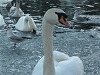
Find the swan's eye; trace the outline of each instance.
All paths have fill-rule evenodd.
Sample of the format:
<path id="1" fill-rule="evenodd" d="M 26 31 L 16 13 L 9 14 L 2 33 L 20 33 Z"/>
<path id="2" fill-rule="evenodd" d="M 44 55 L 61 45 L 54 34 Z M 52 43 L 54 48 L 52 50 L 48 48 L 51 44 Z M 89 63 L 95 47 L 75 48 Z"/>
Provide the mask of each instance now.
<path id="1" fill-rule="evenodd" d="M 57 14 L 59 19 L 63 16 L 64 18 L 68 18 L 68 16 L 64 13 L 62 13 L 58 12 L 60 13 L 56 12 L 54 13 Z"/>

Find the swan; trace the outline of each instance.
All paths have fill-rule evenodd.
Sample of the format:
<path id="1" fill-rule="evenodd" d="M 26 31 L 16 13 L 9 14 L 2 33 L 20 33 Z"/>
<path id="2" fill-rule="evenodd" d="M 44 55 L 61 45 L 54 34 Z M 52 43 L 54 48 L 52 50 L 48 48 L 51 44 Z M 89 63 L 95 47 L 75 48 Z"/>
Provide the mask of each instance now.
<path id="1" fill-rule="evenodd" d="M 5 24 L 4 19 L 2 15 L 0 13 L 0 26 L 6 25 Z"/>
<path id="2" fill-rule="evenodd" d="M 36 32 L 37 28 L 34 21 L 31 16 L 28 15 L 30 14 L 26 14 L 25 16 L 20 17 L 18 21 L 15 25 L 15 28 L 20 31 L 28 32 L 29 31 Z"/>
<path id="3" fill-rule="evenodd" d="M 16 8 L 14 3 L 13 5 L 10 9 L 9 14 L 9 16 L 14 17 L 20 17 L 24 15 L 24 13 L 20 8 L 20 1 L 18 0 L 16 0 Z"/>
<path id="4" fill-rule="evenodd" d="M 83 64 L 81 60 L 78 56 L 74 56 L 70 57 L 64 53 L 57 51 L 53 51 L 53 26 L 56 24 L 61 23 L 67 26 L 70 26 L 69 22 L 68 24 L 66 17 L 67 19 L 67 16 L 64 11 L 58 8 L 52 8 L 48 10 L 45 14 L 43 18 L 42 25 L 42 29 L 43 41 L 44 55 L 38 62 L 33 70 L 32 75 L 83 75 L 84 69 L 84 68 Z"/>

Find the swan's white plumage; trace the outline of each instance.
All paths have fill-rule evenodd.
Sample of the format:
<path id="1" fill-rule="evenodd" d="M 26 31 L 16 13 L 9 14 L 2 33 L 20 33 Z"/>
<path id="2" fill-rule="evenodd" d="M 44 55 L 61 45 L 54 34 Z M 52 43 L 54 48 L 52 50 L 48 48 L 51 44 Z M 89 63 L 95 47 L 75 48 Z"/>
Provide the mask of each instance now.
<path id="1" fill-rule="evenodd" d="M 3 16 L 0 14 L 0 26 L 3 26 L 5 24 Z"/>
<path id="2" fill-rule="evenodd" d="M 17 8 L 14 6 L 13 5 L 10 9 L 9 14 L 9 16 L 13 17 L 15 17 L 13 16 L 17 14 L 15 13 Z M 22 8 L 17 9 L 20 10 L 18 12 L 22 15 L 18 15 L 16 16 L 20 17 L 25 14 L 24 13 L 21 9 Z"/>
<path id="3" fill-rule="evenodd" d="M 16 1 L 16 7 L 15 4 L 11 7 L 9 12 L 9 16 L 14 17 L 20 17 L 24 15 L 24 13 L 21 9 L 20 6 L 20 2 L 19 4 L 17 0 Z"/>
<path id="4" fill-rule="evenodd" d="M 37 28 L 34 21 L 31 16 L 30 17 L 27 13 L 27 15 L 20 17 L 18 21 L 15 25 L 15 27 L 17 30 L 24 31 L 31 31 L 34 30 L 32 29 L 37 30 Z"/>
<path id="5" fill-rule="evenodd" d="M 64 75 L 62 74 L 67 75 L 85 75 L 83 73 L 84 69 L 83 64 L 79 57 L 75 56 L 70 57 L 64 53 L 56 51 L 53 52 L 54 56 L 54 60 L 56 72 L 56 75 Z M 32 73 L 32 75 L 43 75 L 43 67 L 44 55 L 38 62 L 35 67 Z"/>
<path id="6" fill-rule="evenodd" d="M 42 21 L 43 26 L 42 30 L 43 34 L 42 32 L 43 36 L 43 42 L 44 52 L 44 56 L 39 60 L 34 69 L 32 73 L 32 75 L 84 75 L 84 67 L 82 62 L 80 58 L 76 56 L 69 57 L 69 56 L 61 52 L 55 51 L 53 51 L 53 36 L 52 38 L 53 32 L 53 26 L 54 24 L 58 24 L 60 22 L 58 21 L 59 19 L 57 15 L 56 13 L 55 15 L 55 12 L 59 14 L 60 14 L 60 16 L 65 13 L 63 10 L 55 8 L 51 8 L 53 9 L 48 10 L 45 14 L 43 18 L 43 23 Z"/>

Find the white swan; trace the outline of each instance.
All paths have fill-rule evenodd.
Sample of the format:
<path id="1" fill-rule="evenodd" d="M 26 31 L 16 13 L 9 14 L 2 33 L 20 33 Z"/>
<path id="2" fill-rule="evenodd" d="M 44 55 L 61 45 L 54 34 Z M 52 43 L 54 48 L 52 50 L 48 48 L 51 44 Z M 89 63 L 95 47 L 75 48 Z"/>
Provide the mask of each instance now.
<path id="1" fill-rule="evenodd" d="M 9 16 L 14 17 L 20 17 L 24 15 L 24 13 L 20 8 L 20 1 L 16 0 L 16 6 L 15 8 L 15 4 L 11 7 L 9 12 Z"/>
<path id="2" fill-rule="evenodd" d="M 0 26 L 6 25 L 5 24 L 4 19 L 2 15 L 0 13 Z"/>
<path id="3" fill-rule="evenodd" d="M 83 75 L 84 69 L 83 64 L 80 58 L 76 56 L 69 57 L 69 56 L 61 52 L 55 51 L 53 51 L 53 28 L 54 24 L 58 24 L 59 22 L 68 26 L 69 25 L 66 19 L 64 18 L 68 18 L 67 17 L 64 11 L 60 9 L 56 8 L 51 8 L 53 9 L 50 9 L 45 13 L 42 24 L 43 26 L 42 30 L 43 32 L 43 41 L 44 53 L 44 57 L 41 58 L 36 65 L 32 73 L 32 75 Z"/>
<path id="4" fill-rule="evenodd" d="M 34 21 L 31 16 L 28 15 L 30 14 L 26 14 L 25 16 L 20 17 L 18 21 L 15 25 L 15 28 L 20 31 L 26 31 L 24 32 L 32 31 L 32 32 L 37 30 L 37 28 Z"/>

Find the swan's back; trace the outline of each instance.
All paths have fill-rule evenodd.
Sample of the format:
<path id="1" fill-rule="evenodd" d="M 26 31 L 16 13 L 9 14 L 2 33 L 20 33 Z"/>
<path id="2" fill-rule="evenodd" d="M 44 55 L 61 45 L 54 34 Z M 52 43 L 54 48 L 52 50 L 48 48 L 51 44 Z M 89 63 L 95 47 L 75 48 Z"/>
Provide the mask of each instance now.
<path id="1" fill-rule="evenodd" d="M 44 57 L 42 57 L 37 63 L 34 68 L 34 69 L 32 73 L 32 75 L 43 75 L 43 63 Z"/>
<path id="2" fill-rule="evenodd" d="M 36 30 L 37 28 L 34 21 L 31 17 L 32 16 L 24 15 L 26 16 L 22 16 L 15 25 L 15 27 L 17 30 L 24 31 L 32 31 L 33 29 Z"/>
<path id="3" fill-rule="evenodd" d="M 57 75 L 63 75 L 61 74 L 66 75 L 84 75 L 84 67 L 82 62 L 80 58 L 76 56 L 72 56 L 74 57 L 68 57 L 70 58 L 64 61 L 59 62 L 57 67 L 55 67 Z"/>

